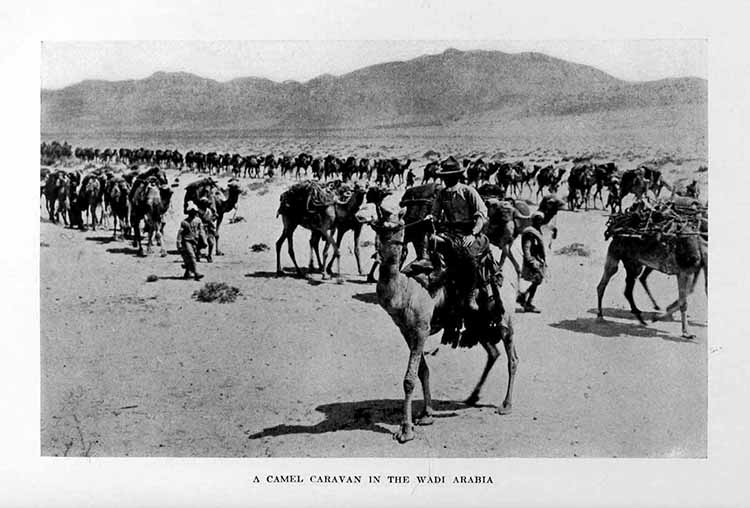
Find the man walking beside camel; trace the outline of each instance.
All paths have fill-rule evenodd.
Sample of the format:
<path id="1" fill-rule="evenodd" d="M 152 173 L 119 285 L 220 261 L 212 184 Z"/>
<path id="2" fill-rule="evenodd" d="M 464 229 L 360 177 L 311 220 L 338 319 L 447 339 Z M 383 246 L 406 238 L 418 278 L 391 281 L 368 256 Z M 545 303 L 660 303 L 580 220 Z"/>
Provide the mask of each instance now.
<path id="1" fill-rule="evenodd" d="M 216 240 L 216 214 L 211 205 L 211 200 L 207 196 L 203 196 L 199 200 L 200 215 L 205 233 L 206 237 L 207 248 L 206 259 L 211 264 Z"/>
<path id="2" fill-rule="evenodd" d="M 530 282 L 530 285 L 525 292 L 520 292 L 516 300 L 522 305 L 525 312 L 539 313 L 541 311 L 535 307 L 532 302 L 538 288 L 543 281 L 546 265 L 546 255 L 543 238 L 540 229 L 544 221 L 544 215 L 540 212 L 534 212 L 531 216 L 532 224 L 525 229 L 522 233 L 522 243 L 523 257 L 522 278 Z"/>
<path id="3" fill-rule="evenodd" d="M 196 254 L 201 247 L 206 245 L 205 235 L 201 218 L 198 215 L 199 210 L 195 204 L 191 201 L 186 206 L 187 218 L 181 222 L 177 237 L 177 247 L 183 258 L 185 271 L 183 278 L 187 279 L 192 276 L 195 280 L 200 280 L 204 275 L 197 273 L 196 260 Z"/>

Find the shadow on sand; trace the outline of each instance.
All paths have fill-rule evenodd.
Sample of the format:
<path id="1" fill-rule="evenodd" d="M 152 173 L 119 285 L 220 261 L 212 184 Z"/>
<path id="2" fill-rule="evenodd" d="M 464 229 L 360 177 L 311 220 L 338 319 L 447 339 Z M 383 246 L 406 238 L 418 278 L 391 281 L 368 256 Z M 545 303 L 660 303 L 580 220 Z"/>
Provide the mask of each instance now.
<path id="1" fill-rule="evenodd" d="M 117 239 L 111 236 L 88 236 L 84 238 L 88 241 L 95 242 L 101 244 L 108 244 L 114 242 L 120 242 L 124 241 L 118 238 Z"/>
<path id="2" fill-rule="evenodd" d="M 289 425 L 283 424 L 263 429 L 262 431 L 249 435 L 248 439 L 257 439 L 294 434 L 318 434 L 349 430 L 364 430 L 379 433 L 392 434 L 391 430 L 382 425 L 398 426 L 401 422 L 403 413 L 403 400 L 393 400 L 373 400 L 335 403 L 318 406 L 315 410 L 325 415 L 325 420 L 313 425 Z M 475 407 L 459 402 L 433 400 L 433 407 L 436 411 L 435 418 L 458 416 L 455 411 Z M 419 414 L 423 407 L 421 402 L 417 401 L 413 407 L 415 414 Z"/>
<path id="3" fill-rule="evenodd" d="M 289 268 L 283 268 L 283 274 L 279 274 L 275 271 L 258 271 L 250 273 L 245 274 L 245 277 L 252 278 L 267 278 L 271 279 L 282 278 L 297 278 L 301 280 L 308 275 L 308 268 L 301 268 L 302 276 L 297 276 L 296 270 Z"/>
<path id="4" fill-rule="evenodd" d="M 119 247 L 109 248 L 105 251 L 109 253 L 120 254 L 124 254 L 134 256 L 138 256 L 138 252 L 137 248 L 124 246 L 126 247 Z"/>
<path id="5" fill-rule="evenodd" d="M 374 292 L 370 292 L 368 293 L 361 293 L 353 294 L 352 297 L 354 299 L 365 303 L 378 305 L 379 303 L 377 298 L 377 294 Z"/>
<path id="6" fill-rule="evenodd" d="M 317 286 L 328 283 L 336 283 L 336 277 L 324 281 L 317 278 L 313 278 L 313 274 L 319 274 L 320 272 L 316 270 L 311 271 L 306 267 L 301 267 L 302 275 L 298 275 L 295 269 L 291 268 L 284 268 L 282 276 L 273 271 L 258 271 L 245 274 L 245 277 L 250 278 L 261 278 L 274 279 L 285 278 L 302 280 L 313 286 Z"/>
<path id="7" fill-rule="evenodd" d="M 636 321 L 625 323 L 609 319 L 601 320 L 597 318 L 583 318 L 565 320 L 549 324 L 550 327 L 571 331 L 578 333 L 591 334 L 607 338 L 630 337 L 653 338 L 658 338 L 668 341 L 682 343 L 697 343 L 696 341 L 682 338 L 679 334 L 679 329 L 675 329 L 674 334 L 669 334 L 654 328 L 642 325 Z"/>
<path id="8" fill-rule="evenodd" d="M 620 308 L 608 308 L 604 307 L 602 310 L 605 317 L 611 317 L 619 319 L 623 319 L 637 321 L 637 318 L 628 310 Z M 644 320 L 653 322 L 654 318 L 659 318 L 658 321 L 669 322 L 680 322 L 679 315 L 679 310 L 677 310 L 670 321 L 668 318 L 662 318 L 662 312 L 656 311 L 642 311 Z M 704 322 L 699 322 L 688 319 L 688 325 L 696 327 L 706 328 L 708 325 Z M 586 311 L 590 314 L 597 315 L 597 309 L 593 308 Z"/>

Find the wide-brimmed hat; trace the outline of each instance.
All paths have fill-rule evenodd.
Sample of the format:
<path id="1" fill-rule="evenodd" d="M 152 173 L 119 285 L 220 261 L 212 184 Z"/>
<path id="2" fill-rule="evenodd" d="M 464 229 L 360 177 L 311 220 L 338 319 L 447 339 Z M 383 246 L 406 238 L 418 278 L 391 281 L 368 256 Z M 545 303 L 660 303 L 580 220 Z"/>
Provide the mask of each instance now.
<path id="1" fill-rule="evenodd" d="M 436 176 L 441 177 L 455 175 L 459 175 L 463 174 L 465 170 L 459 163 L 456 159 L 451 156 L 447 159 L 441 163 L 441 167 L 435 174 Z"/>

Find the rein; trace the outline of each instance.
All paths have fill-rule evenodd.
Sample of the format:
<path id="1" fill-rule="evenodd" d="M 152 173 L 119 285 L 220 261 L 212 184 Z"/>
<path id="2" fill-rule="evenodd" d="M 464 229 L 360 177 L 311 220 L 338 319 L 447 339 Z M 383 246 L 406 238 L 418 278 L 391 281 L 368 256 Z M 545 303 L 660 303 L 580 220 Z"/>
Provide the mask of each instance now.
<path id="1" fill-rule="evenodd" d="M 385 231 L 397 232 L 408 228 L 413 227 L 429 221 L 425 219 L 420 219 L 410 223 L 397 225 L 393 227 L 386 227 L 370 224 L 371 227 L 378 233 Z M 390 244 L 401 245 L 407 245 L 403 240 L 388 239 L 390 240 L 383 241 L 382 244 L 386 245 Z M 378 213 L 378 217 L 381 218 L 380 207 L 377 208 Z"/>

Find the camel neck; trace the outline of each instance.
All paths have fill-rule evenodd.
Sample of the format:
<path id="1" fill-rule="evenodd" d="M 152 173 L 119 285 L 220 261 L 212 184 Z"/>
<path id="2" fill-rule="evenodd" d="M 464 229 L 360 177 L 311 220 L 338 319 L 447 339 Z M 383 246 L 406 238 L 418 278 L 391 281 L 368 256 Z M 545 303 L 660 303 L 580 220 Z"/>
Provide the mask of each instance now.
<path id="1" fill-rule="evenodd" d="M 381 249 L 381 262 L 379 278 L 381 282 L 386 282 L 395 279 L 400 273 L 400 261 L 402 248 L 399 244 L 389 243 L 388 245 Z M 388 241 L 385 239 L 384 243 Z"/>

